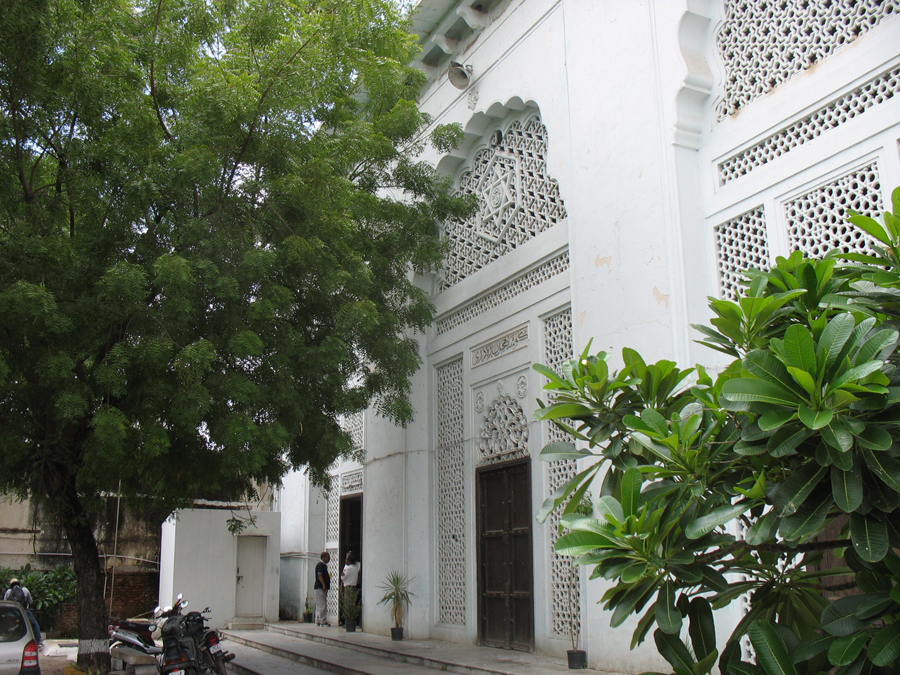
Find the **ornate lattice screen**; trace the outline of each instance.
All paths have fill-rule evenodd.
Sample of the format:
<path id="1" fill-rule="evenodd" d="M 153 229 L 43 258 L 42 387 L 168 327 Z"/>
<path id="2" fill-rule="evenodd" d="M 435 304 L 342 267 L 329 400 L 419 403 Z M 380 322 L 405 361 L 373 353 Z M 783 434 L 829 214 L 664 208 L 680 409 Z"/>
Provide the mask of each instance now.
<path id="1" fill-rule="evenodd" d="M 720 225 L 715 228 L 715 234 L 721 294 L 724 299 L 736 300 L 740 289 L 741 272 L 749 267 L 764 268 L 769 267 L 769 253 L 764 208 L 760 206 Z"/>
<path id="2" fill-rule="evenodd" d="M 338 616 L 338 593 L 337 589 L 338 573 L 338 556 L 340 505 L 340 497 L 341 491 L 340 480 L 339 476 L 333 476 L 331 489 L 327 494 L 326 517 L 326 551 L 332 556 L 328 566 L 331 576 L 332 588 L 327 597 L 327 612 L 329 616 Z"/>
<path id="3" fill-rule="evenodd" d="M 478 152 L 474 157 L 472 169 L 460 178 L 460 193 L 477 195 L 479 207 L 477 213 L 465 222 L 449 224 L 444 230 L 451 249 L 441 277 L 441 288 L 445 289 L 463 280 L 547 229 L 566 217 L 565 207 L 559 195 L 557 182 L 548 176 L 546 166 L 547 130 L 538 116 L 534 116 L 524 122 L 514 121 L 503 134 L 495 132 L 491 146 Z"/>
<path id="4" fill-rule="evenodd" d="M 786 203 L 784 207 L 791 250 L 797 249 L 813 257 L 820 257 L 835 247 L 845 252 L 865 252 L 874 239 L 846 221 L 848 208 L 876 218 L 880 211 L 881 205 L 880 183 L 877 165 L 875 162 L 834 180 Z"/>
<path id="5" fill-rule="evenodd" d="M 894 67 L 859 86 L 793 123 L 783 128 L 759 142 L 726 159 L 718 165 L 720 183 L 724 185 L 739 178 L 789 152 L 793 149 L 812 141 L 830 130 L 834 129 L 862 115 L 867 111 L 892 99 L 900 93 L 900 67 Z"/>
<path id="6" fill-rule="evenodd" d="M 516 399 L 509 395 L 500 395 L 490 406 L 486 412 L 480 430 L 479 453 L 481 465 L 521 458 L 528 455 L 528 419 L 523 409 Z"/>
<path id="7" fill-rule="evenodd" d="M 549 260 L 515 278 L 508 283 L 465 305 L 458 310 L 436 322 L 436 333 L 441 335 L 499 306 L 503 303 L 560 274 L 567 272 L 569 268 L 569 256 L 568 251 L 564 251 Z"/>
<path id="8" fill-rule="evenodd" d="M 723 97 L 717 108 L 718 119 L 729 116 L 786 81 L 796 74 L 811 67 L 880 23 L 891 15 L 900 12 L 900 0 L 725 0 L 725 19 L 716 36 L 717 45 L 726 70 Z"/>
<path id="9" fill-rule="evenodd" d="M 551 590 L 551 630 L 553 634 L 568 635 L 571 628 L 580 629 L 580 587 L 571 585 L 571 558 L 558 555 L 553 548 L 558 536 L 560 515 L 555 511 L 549 519 L 551 546 L 550 584 Z M 563 363 L 573 357 L 572 317 L 570 308 L 546 318 L 543 323 L 544 337 L 544 364 L 559 372 Z M 577 466 L 575 460 L 561 460 L 550 463 L 548 491 L 550 495 L 576 475 Z M 568 436 L 554 425 L 546 424 L 548 442 L 569 440 Z"/>
<path id="10" fill-rule="evenodd" d="M 351 437 L 354 449 L 352 459 L 361 463 L 365 463 L 364 424 L 364 412 L 359 412 L 345 416 L 342 420 L 342 427 Z"/>
<path id="11" fill-rule="evenodd" d="M 446 624 L 465 625 L 466 593 L 465 479 L 463 437 L 464 433 L 463 392 L 463 362 L 461 358 L 436 368 L 437 452 L 438 542 L 438 621 Z"/>

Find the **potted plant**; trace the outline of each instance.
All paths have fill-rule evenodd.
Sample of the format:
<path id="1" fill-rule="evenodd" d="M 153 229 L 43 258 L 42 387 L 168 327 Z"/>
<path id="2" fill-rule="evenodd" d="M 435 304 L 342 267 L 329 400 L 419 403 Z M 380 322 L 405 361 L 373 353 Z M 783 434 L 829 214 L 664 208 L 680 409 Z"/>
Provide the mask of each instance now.
<path id="1" fill-rule="evenodd" d="M 580 631 L 581 623 L 580 618 L 579 585 L 580 579 L 577 566 L 573 563 L 568 568 L 567 588 L 568 612 L 569 616 L 568 625 L 572 646 L 572 650 L 567 650 L 568 664 L 569 669 L 587 669 L 586 651 L 579 649 Z M 586 516 L 591 516 L 593 512 L 592 496 L 590 492 L 586 492 L 573 510 L 575 513 Z"/>
<path id="2" fill-rule="evenodd" d="M 567 581 L 569 613 L 568 625 L 572 646 L 572 650 L 567 650 L 568 664 L 569 669 L 585 669 L 587 665 L 586 652 L 578 648 L 580 636 L 579 596 L 578 592 L 579 576 L 577 566 L 573 564 L 568 567 L 568 577 Z"/>
<path id="3" fill-rule="evenodd" d="M 378 587 L 385 590 L 385 594 L 378 604 L 390 605 L 391 617 L 395 625 L 391 629 L 392 639 L 396 641 L 403 639 L 403 623 L 406 611 L 410 601 L 410 597 L 414 595 L 409 591 L 408 587 L 410 580 L 397 570 L 389 572 L 383 584 Z"/>
<path id="4" fill-rule="evenodd" d="M 312 623 L 313 619 L 314 607 L 312 599 L 309 595 L 306 599 L 303 614 L 303 621 L 306 623 Z"/>
<path id="5" fill-rule="evenodd" d="M 346 632 L 355 632 L 357 621 L 361 612 L 361 608 L 358 601 L 359 597 L 359 589 L 354 586 L 344 588 L 343 599 L 343 613 L 345 624 Z"/>

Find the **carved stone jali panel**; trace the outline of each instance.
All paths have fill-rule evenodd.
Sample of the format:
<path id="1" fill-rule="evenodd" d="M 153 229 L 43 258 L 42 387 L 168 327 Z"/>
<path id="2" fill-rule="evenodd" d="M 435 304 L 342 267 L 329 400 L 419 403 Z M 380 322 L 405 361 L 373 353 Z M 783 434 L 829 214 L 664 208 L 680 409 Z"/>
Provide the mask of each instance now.
<path id="1" fill-rule="evenodd" d="M 529 456 L 529 418 L 522 405 L 520 393 L 527 393 L 528 379 L 524 373 L 519 373 L 477 388 L 475 392 L 477 433 L 476 440 L 476 465 L 485 465 Z"/>

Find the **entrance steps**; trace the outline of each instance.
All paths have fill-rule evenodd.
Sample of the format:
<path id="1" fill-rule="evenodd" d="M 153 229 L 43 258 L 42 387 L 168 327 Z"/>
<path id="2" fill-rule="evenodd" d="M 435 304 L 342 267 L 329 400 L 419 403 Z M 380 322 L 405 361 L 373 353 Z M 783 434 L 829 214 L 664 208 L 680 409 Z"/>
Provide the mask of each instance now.
<path id="1" fill-rule="evenodd" d="M 225 648 L 237 655 L 228 667 L 239 675 L 304 675 L 324 671 L 346 675 L 427 675 L 436 671 L 473 675 L 562 675 L 569 672 L 565 657 L 560 658 L 432 640 L 407 640 L 395 642 L 386 637 L 359 632 L 349 633 L 338 627 L 317 627 L 311 624 L 293 623 L 267 624 L 266 630 L 249 631 L 223 630 L 228 639 Z M 581 672 L 597 675 L 605 671 L 588 669 Z"/>

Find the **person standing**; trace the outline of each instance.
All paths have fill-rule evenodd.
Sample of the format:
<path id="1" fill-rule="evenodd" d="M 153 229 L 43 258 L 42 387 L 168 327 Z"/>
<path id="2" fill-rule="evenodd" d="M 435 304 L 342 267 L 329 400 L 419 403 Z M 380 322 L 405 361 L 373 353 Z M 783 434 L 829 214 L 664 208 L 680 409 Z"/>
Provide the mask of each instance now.
<path id="1" fill-rule="evenodd" d="M 36 619 L 30 609 L 30 607 L 33 603 L 33 598 L 30 592 L 26 587 L 22 586 L 18 579 L 14 578 L 10 580 L 10 587 L 5 593 L 3 599 L 8 601 L 17 602 L 23 607 L 30 621 L 35 635 L 35 639 L 39 647 L 43 646 L 41 631 Z"/>
<path id="2" fill-rule="evenodd" d="M 327 566 L 330 561 L 330 555 L 327 551 L 321 553 L 320 560 L 317 564 L 315 570 L 315 579 L 314 588 L 316 599 L 316 604 L 315 621 L 317 626 L 331 626 L 327 621 L 327 594 L 330 588 L 330 574 Z"/>

